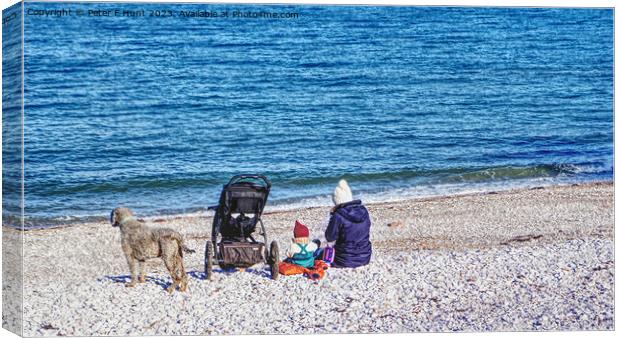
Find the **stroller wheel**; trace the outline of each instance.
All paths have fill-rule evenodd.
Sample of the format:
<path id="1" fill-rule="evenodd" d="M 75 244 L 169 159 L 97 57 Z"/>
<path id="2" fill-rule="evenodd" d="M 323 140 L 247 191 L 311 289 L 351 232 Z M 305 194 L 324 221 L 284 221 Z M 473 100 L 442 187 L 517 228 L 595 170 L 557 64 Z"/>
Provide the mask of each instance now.
<path id="1" fill-rule="evenodd" d="M 213 259 L 214 253 L 213 245 L 211 241 L 207 241 L 206 245 L 205 254 L 205 276 L 207 280 L 212 280 Z"/>
<path id="2" fill-rule="evenodd" d="M 269 262 L 271 273 L 271 277 L 273 280 L 277 280 L 279 276 L 279 262 L 280 262 L 278 245 L 276 241 L 275 240 L 271 242 L 270 249 Z"/>

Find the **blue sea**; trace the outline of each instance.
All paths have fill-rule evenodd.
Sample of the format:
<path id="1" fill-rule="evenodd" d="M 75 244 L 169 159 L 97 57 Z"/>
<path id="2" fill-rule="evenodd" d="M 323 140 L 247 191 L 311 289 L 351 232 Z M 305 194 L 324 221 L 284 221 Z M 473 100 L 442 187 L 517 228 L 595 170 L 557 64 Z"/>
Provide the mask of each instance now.
<path id="1" fill-rule="evenodd" d="M 268 209 L 280 209 L 331 204 L 330 195 L 339 179 L 347 178 L 356 197 L 371 202 L 417 197 L 613 179 L 613 10 L 605 9 L 506 8 L 169 4 L 62 4 L 26 2 L 25 7 L 24 67 L 25 85 L 25 210 L 28 226 L 55 224 L 92 217 L 105 217 L 113 207 L 124 204 L 143 216 L 199 212 L 216 203 L 222 187 L 233 174 L 262 172 L 273 182 Z M 145 11 L 143 16 L 74 15 L 77 10 L 116 13 Z M 34 14 L 71 8 L 72 16 Z M 259 13 L 279 13 L 277 19 Z M 233 11 L 249 14 L 232 18 Z"/>

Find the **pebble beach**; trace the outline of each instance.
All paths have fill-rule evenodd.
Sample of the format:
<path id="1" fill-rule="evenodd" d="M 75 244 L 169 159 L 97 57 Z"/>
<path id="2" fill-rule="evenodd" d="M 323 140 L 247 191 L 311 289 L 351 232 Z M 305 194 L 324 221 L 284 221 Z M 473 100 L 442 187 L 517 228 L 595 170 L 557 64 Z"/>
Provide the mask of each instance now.
<path id="1" fill-rule="evenodd" d="M 197 251 L 184 257 L 189 277 L 189 291 L 169 294 L 164 290 L 171 281 L 160 259 L 147 262 L 147 282 L 130 289 L 123 285 L 129 281 L 128 269 L 120 247 L 120 231 L 103 221 L 58 228 L 25 231 L 24 249 L 24 336 L 55 335 L 85 336 L 130 335 L 176 335 L 336 333 L 375 333 L 471 331 L 614 330 L 614 252 L 613 183 L 593 183 L 578 185 L 556 186 L 417 199 L 367 205 L 372 219 L 371 236 L 373 255 L 370 265 L 355 269 L 328 269 L 324 280 L 312 281 L 302 276 L 282 276 L 276 281 L 270 279 L 268 270 L 261 265 L 239 272 L 216 270 L 212 282 L 205 279 L 203 268 L 205 244 L 210 235 L 212 217 L 205 215 L 171 216 L 144 219 L 149 226 L 174 228 L 184 235 L 187 246 Z M 281 255 L 290 241 L 295 218 L 309 226 L 312 237 L 320 237 L 330 207 L 319 207 L 269 213 L 262 216 L 270 239 L 278 240 Z"/>

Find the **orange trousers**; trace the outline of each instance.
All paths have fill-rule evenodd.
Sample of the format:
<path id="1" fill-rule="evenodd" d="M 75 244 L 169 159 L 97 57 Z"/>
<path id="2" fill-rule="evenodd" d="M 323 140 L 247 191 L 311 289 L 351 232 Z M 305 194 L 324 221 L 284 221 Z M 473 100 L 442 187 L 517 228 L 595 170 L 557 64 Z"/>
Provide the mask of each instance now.
<path id="1" fill-rule="evenodd" d="M 280 274 L 286 275 L 290 275 L 303 274 L 307 277 L 313 280 L 318 280 L 323 278 L 325 274 L 325 270 L 329 267 L 326 263 L 321 260 L 314 260 L 314 268 L 306 268 L 295 264 L 284 262 L 279 262 L 279 270 Z"/>

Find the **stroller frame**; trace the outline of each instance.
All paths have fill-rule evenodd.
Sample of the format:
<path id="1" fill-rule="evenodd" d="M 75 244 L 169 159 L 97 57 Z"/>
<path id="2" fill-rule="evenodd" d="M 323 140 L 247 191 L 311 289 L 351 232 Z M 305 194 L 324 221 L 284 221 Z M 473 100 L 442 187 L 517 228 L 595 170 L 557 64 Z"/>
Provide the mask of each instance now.
<path id="1" fill-rule="evenodd" d="M 223 186 L 218 205 L 209 207 L 208 210 L 215 210 L 212 225 L 211 240 L 207 241 L 205 251 L 205 275 L 208 280 L 212 280 L 213 265 L 214 263 L 223 268 L 245 268 L 263 262 L 269 265 L 272 279 L 278 279 L 279 252 L 278 245 L 275 240 L 267 247 L 268 239 L 266 230 L 261 218 L 271 187 L 271 183 L 265 175 L 252 174 L 234 175 L 227 184 Z M 260 224 L 260 234 L 263 238 L 263 242 L 258 241 L 251 235 Z M 235 262 L 231 263 L 231 252 L 238 256 Z M 246 213 L 255 215 L 251 218 L 246 216 Z M 239 214 L 236 218 L 231 215 Z M 239 261 L 239 257 L 245 258 Z"/>

